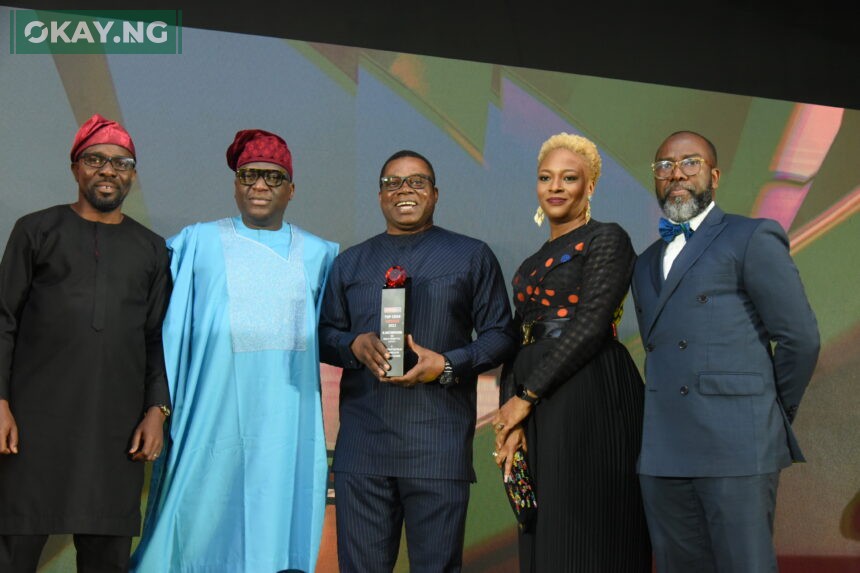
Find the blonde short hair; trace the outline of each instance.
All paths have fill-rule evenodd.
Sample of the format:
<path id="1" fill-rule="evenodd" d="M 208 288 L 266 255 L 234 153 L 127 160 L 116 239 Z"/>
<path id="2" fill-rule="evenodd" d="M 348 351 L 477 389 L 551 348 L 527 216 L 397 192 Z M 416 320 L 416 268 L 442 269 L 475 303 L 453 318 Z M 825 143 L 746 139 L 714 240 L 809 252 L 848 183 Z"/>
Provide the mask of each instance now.
<path id="1" fill-rule="evenodd" d="M 592 141 L 584 137 L 563 132 L 552 136 L 543 143 L 538 154 L 538 166 L 542 162 L 548 153 L 556 149 L 563 148 L 579 155 L 585 159 L 589 169 L 589 174 L 592 181 L 596 185 L 601 173 L 602 161 L 596 146 Z"/>

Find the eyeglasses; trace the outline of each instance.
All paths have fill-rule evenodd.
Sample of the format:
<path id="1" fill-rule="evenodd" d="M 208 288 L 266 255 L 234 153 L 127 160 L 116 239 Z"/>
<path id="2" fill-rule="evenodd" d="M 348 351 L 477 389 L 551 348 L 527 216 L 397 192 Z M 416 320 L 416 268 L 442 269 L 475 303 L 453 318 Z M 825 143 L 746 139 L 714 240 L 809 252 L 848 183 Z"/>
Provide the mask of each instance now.
<path id="1" fill-rule="evenodd" d="M 656 179 L 662 180 L 669 179 L 677 166 L 685 176 L 694 176 L 700 172 L 702 164 L 707 163 L 705 159 L 701 157 L 689 157 L 678 161 L 664 160 L 654 162 L 651 166 Z"/>
<path id="2" fill-rule="evenodd" d="M 283 172 L 276 170 L 253 169 L 250 168 L 246 169 L 240 169 L 236 171 L 236 175 L 239 182 L 244 185 L 254 185 L 261 176 L 268 187 L 278 187 L 285 181 L 290 181 L 289 177 Z"/>
<path id="3" fill-rule="evenodd" d="M 135 168 L 136 161 L 133 157 L 119 156 L 108 157 L 100 154 L 82 154 L 79 158 L 80 162 L 89 167 L 99 169 L 109 162 L 114 169 L 118 171 L 127 171 Z"/>
<path id="4" fill-rule="evenodd" d="M 411 189 L 418 190 L 424 189 L 427 185 L 428 181 L 431 186 L 435 184 L 434 180 L 429 176 L 422 174 L 413 174 L 406 177 L 390 176 L 385 176 L 380 178 L 380 189 L 387 191 L 395 191 L 401 188 L 405 182 Z"/>

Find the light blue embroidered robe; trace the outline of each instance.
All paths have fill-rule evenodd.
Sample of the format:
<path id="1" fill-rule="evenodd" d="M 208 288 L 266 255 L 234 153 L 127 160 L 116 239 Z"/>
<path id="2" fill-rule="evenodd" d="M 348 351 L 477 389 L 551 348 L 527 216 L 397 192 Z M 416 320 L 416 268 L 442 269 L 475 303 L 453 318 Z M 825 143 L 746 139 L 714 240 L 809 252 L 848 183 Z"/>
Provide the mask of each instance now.
<path id="1" fill-rule="evenodd" d="M 202 573 L 221 572 L 274 573 L 291 568 L 312 573 L 316 563 L 324 517 L 327 465 L 321 406 L 317 325 L 324 284 L 339 247 L 286 223 L 279 231 L 249 230 L 237 217 L 189 226 L 168 241 L 174 287 L 163 330 L 167 370 L 173 408 L 169 443 L 154 467 L 143 534 L 132 561 L 132 571 L 146 573 Z"/>

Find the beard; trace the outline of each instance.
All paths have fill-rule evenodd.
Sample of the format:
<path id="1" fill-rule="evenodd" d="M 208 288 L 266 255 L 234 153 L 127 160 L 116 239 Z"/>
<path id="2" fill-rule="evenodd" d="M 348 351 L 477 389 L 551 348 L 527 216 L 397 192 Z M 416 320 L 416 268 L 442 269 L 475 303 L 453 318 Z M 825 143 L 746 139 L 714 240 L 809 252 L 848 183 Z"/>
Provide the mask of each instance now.
<path id="1" fill-rule="evenodd" d="M 667 188 L 664 198 L 660 200 L 660 205 L 667 218 L 677 223 L 681 223 L 689 220 L 704 211 L 713 199 L 713 188 L 710 182 L 705 189 L 698 191 L 693 187 L 679 184 Z M 685 189 L 691 194 L 685 201 L 683 197 L 670 197 L 671 191 L 680 187 Z"/>
<path id="2" fill-rule="evenodd" d="M 127 196 L 130 189 L 120 187 L 115 194 L 107 197 L 99 194 L 95 189 L 96 183 L 94 185 L 85 189 L 83 193 L 87 201 L 91 205 L 97 210 L 104 213 L 109 213 L 119 209 Z"/>

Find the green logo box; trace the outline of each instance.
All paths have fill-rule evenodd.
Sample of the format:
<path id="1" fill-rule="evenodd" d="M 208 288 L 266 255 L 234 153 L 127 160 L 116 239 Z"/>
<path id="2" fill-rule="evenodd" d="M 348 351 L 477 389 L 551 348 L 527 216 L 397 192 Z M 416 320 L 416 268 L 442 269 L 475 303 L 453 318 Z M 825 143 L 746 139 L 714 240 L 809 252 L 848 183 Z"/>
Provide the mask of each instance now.
<path id="1" fill-rule="evenodd" d="M 181 10 L 22 10 L 10 10 L 10 54 L 181 54 Z"/>

